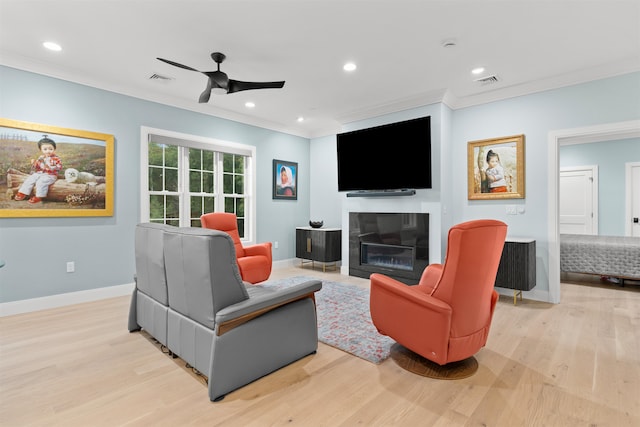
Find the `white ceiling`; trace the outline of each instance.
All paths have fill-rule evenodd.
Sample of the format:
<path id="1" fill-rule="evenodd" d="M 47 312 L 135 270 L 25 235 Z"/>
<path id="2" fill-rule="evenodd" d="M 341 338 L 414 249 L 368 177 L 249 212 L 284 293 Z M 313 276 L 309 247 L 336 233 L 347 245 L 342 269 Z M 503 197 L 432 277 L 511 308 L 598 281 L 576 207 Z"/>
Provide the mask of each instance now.
<path id="1" fill-rule="evenodd" d="M 571 84 L 640 70 L 640 0 L 536 0 L 367 1 L 363 0 L 230 0 L 0 0 L 0 64 L 183 108 L 306 137 L 314 137 L 339 132 L 343 123 L 437 102 L 457 108 Z M 217 69 L 209 54 L 216 50 L 228 55 L 221 68 L 232 79 L 250 81 L 286 80 L 284 89 L 253 90 L 212 97 L 208 104 L 197 103 L 208 79 L 202 74 L 173 67 L 155 59 L 159 56 L 206 72 Z M 480 77 L 496 75 L 500 81 L 486 86 L 476 82 L 469 71 L 479 65 L 487 69 Z M 59 43 L 64 48 L 59 54 L 43 49 L 42 42 L 49 40 Z M 359 68 L 348 74 L 341 69 L 346 61 L 354 61 Z M 168 81 L 149 78 L 154 74 L 172 78 Z M 445 49 L 443 42 L 453 40 L 457 46 Z M 248 110 L 244 104 L 252 100 L 257 106 Z M 306 119 L 298 124 L 299 115 Z"/>

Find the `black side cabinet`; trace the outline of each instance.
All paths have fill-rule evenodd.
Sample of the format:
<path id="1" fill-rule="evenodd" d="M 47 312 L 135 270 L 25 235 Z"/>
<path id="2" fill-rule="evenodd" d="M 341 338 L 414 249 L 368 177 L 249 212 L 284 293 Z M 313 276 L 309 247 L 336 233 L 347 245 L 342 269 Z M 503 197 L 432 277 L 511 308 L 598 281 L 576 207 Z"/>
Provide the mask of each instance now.
<path id="1" fill-rule="evenodd" d="M 522 300 L 522 291 L 529 291 L 535 287 L 536 283 L 536 241 L 532 239 L 521 239 L 506 239 L 495 282 L 495 286 L 510 289 L 514 289 L 514 304 L 516 304 L 517 296 Z"/>
<path id="2" fill-rule="evenodd" d="M 333 269 L 337 268 L 336 262 L 341 260 L 341 229 L 336 228 L 316 229 L 309 227 L 296 227 L 296 257 L 301 258 L 303 266 L 306 260 L 311 262 L 313 269 L 314 261 L 323 262 L 323 270 L 324 272 L 328 263 L 333 263 Z"/>

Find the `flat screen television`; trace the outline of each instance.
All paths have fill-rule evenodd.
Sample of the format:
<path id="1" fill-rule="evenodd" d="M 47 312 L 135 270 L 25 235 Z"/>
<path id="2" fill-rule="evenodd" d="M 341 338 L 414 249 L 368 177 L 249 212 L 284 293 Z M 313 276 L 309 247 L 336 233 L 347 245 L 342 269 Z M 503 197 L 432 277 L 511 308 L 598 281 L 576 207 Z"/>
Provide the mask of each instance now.
<path id="1" fill-rule="evenodd" d="M 338 191 L 379 191 L 432 188 L 430 116 L 337 134 L 337 153 Z"/>

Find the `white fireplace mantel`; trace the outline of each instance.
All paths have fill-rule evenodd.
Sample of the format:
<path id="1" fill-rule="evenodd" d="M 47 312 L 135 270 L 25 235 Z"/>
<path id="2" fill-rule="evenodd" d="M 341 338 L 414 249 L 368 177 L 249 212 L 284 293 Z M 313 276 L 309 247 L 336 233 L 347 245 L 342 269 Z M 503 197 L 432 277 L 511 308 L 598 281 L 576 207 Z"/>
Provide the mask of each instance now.
<path id="1" fill-rule="evenodd" d="M 439 202 L 429 202 L 417 197 L 373 197 L 369 198 L 365 197 L 349 198 L 345 196 L 342 203 L 342 215 L 341 219 L 343 232 L 342 235 L 342 249 L 341 274 L 349 275 L 349 212 L 356 212 L 406 213 L 429 213 L 429 263 L 442 263 L 442 257 L 441 231 L 442 215 L 441 210 L 443 205 Z"/>

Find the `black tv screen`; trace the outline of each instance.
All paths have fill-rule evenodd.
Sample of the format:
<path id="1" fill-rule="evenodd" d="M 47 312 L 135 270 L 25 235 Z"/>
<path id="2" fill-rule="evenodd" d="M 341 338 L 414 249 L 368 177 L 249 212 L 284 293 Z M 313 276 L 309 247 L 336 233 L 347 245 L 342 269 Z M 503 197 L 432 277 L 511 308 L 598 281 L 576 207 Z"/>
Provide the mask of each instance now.
<path id="1" fill-rule="evenodd" d="M 338 134 L 337 141 L 338 191 L 371 191 L 432 188 L 430 116 Z"/>

